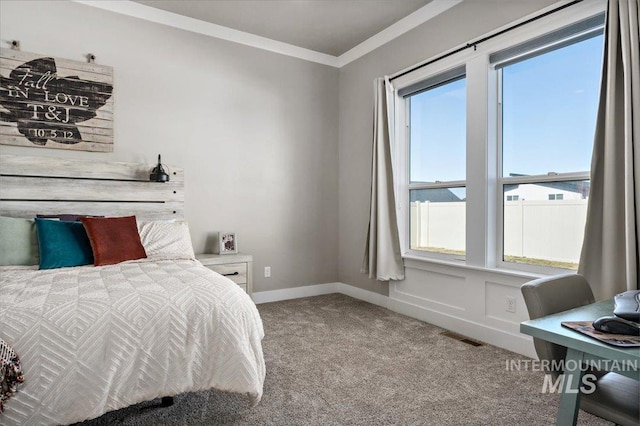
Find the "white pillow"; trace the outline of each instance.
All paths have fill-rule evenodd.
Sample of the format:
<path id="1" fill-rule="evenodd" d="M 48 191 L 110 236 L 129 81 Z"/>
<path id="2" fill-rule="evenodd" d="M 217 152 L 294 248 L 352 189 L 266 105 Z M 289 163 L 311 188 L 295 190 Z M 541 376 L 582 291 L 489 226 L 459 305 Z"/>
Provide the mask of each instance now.
<path id="1" fill-rule="evenodd" d="M 186 222 L 182 221 L 151 221 L 149 222 L 138 222 L 138 228 L 142 244 L 148 257 L 150 258 L 155 257 L 177 259 L 195 259 L 194 253 L 188 226 Z"/>

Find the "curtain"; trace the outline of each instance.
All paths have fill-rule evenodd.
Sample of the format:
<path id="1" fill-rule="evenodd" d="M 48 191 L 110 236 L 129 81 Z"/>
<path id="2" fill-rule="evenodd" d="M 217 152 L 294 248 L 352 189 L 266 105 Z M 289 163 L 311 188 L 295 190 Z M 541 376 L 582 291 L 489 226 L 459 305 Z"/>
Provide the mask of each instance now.
<path id="1" fill-rule="evenodd" d="M 374 82 L 374 87 L 373 148 L 370 217 L 364 258 L 361 271 L 380 281 L 397 280 L 404 280 L 404 268 L 401 253 L 397 220 L 391 152 L 393 137 L 394 106 L 392 85 L 387 78 L 377 78 Z"/>
<path id="2" fill-rule="evenodd" d="M 580 262 L 579 271 L 590 283 L 597 300 L 607 299 L 621 292 L 638 289 L 639 254 L 638 250 L 640 222 L 640 148 L 638 140 L 640 136 L 640 57 L 638 17 L 639 0 L 608 0 L 606 21 L 603 71 L 591 170 L 591 183 L 584 240 Z"/>

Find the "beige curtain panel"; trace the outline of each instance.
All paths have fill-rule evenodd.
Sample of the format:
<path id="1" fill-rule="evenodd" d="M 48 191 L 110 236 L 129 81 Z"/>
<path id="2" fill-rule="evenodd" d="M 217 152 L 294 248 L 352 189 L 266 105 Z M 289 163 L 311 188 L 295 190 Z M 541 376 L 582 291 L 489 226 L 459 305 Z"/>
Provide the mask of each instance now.
<path id="1" fill-rule="evenodd" d="M 591 172 L 591 186 L 584 240 L 578 272 L 587 278 L 597 300 L 608 299 L 621 292 L 638 289 L 640 209 L 640 146 L 638 140 L 640 136 L 640 91 L 639 0 L 609 0 L 607 8 L 603 70 Z"/>
<path id="2" fill-rule="evenodd" d="M 375 98 L 374 109 L 373 151 L 370 217 L 364 259 L 361 271 L 380 281 L 397 280 L 404 280 L 404 269 L 400 246 L 394 190 L 391 149 L 393 129 L 393 88 L 387 79 L 379 78 L 374 81 L 374 94 Z"/>

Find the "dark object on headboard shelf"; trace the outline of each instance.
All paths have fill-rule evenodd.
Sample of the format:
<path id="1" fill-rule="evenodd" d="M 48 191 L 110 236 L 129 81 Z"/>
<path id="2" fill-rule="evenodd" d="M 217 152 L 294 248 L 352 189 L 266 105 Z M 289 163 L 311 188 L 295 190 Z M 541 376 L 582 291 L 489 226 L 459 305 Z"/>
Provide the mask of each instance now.
<path id="1" fill-rule="evenodd" d="M 150 181 L 159 182 L 169 182 L 170 178 L 169 174 L 165 170 L 161 162 L 161 156 L 159 153 L 158 158 L 158 163 L 156 167 L 154 167 L 150 175 Z"/>

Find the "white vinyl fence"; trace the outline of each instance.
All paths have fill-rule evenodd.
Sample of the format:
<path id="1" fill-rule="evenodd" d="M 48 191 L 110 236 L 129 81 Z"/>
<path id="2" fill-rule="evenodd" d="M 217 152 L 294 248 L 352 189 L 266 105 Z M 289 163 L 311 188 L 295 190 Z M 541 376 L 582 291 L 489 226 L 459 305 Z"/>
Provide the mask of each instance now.
<path id="1" fill-rule="evenodd" d="M 504 255 L 573 263 L 578 263 L 582 244 L 586 219 L 587 199 L 574 200 L 534 201 L 506 201 L 504 209 Z M 411 247 L 417 249 L 432 248 L 459 251 L 465 250 L 466 202 L 412 202 L 411 207 Z"/>
<path id="2" fill-rule="evenodd" d="M 440 249 L 464 251 L 465 247 L 466 215 L 466 202 L 421 202 L 417 201 L 411 203 L 411 247 L 416 249 L 427 248 L 436 248 Z"/>

